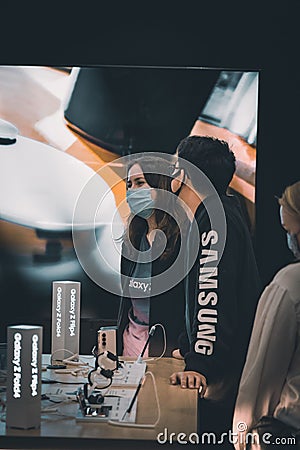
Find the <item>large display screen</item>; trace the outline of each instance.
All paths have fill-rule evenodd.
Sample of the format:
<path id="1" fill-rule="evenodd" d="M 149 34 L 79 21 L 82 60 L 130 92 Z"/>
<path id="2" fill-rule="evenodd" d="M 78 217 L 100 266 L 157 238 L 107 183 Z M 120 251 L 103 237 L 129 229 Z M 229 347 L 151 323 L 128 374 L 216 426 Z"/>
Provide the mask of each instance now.
<path id="1" fill-rule="evenodd" d="M 127 215 L 125 196 L 124 168 L 118 165 L 118 159 L 140 152 L 160 152 L 173 155 L 180 140 L 191 134 L 213 136 L 228 141 L 236 157 L 236 171 L 229 190 L 239 197 L 252 237 L 255 230 L 255 196 L 259 75 L 256 71 L 233 70 L 197 67 L 193 68 L 118 66 L 72 67 L 29 66 L 0 66 L 0 292 L 2 303 L 0 342 L 6 342 L 6 326 L 20 323 L 44 325 L 44 352 L 50 352 L 52 281 L 68 280 L 81 282 L 81 353 L 89 353 L 96 339 L 96 332 L 100 326 L 113 323 L 117 320 L 120 297 L 116 288 L 120 282 L 117 275 L 120 258 L 120 248 L 111 234 L 111 221 L 116 219 L 117 224 L 125 223 Z M 90 270 L 82 263 L 74 245 L 72 230 L 75 208 L 82 193 L 92 178 L 96 192 L 107 191 L 105 207 L 99 214 L 99 221 L 95 241 L 95 252 L 101 251 L 103 259 L 99 260 L 95 256 L 95 267 Z M 76 219 L 83 244 L 90 245 L 91 236 L 83 207 L 82 216 Z M 91 276 L 92 269 L 108 281 L 104 287 Z"/>

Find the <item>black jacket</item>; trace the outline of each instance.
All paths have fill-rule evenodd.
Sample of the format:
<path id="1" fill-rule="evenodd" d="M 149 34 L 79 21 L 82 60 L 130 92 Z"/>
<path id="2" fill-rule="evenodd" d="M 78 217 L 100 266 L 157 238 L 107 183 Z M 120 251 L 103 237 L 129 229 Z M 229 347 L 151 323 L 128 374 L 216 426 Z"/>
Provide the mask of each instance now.
<path id="1" fill-rule="evenodd" d="M 261 290 L 261 285 L 249 231 L 246 223 L 243 217 L 238 199 L 233 196 L 221 196 L 221 201 L 224 209 L 227 227 L 226 234 L 226 241 L 223 253 L 218 263 L 214 259 L 218 254 L 214 251 L 217 247 L 215 242 L 217 238 L 215 232 L 219 235 L 218 224 L 212 229 L 207 210 L 202 203 L 198 208 L 195 217 L 200 236 L 200 246 L 198 256 L 187 278 L 186 297 L 189 312 L 190 328 L 190 343 L 187 337 L 188 333 L 182 334 L 180 338 L 180 352 L 185 355 L 185 371 L 191 370 L 199 372 L 205 375 L 209 384 L 221 386 L 221 391 L 224 396 L 227 389 L 231 396 L 237 389 L 245 359 L 257 304 Z M 216 201 L 214 197 L 206 199 L 208 205 L 213 206 Z M 203 269 L 205 263 L 206 269 Z"/>
<path id="2" fill-rule="evenodd" d="M 157 323 L 161 323 L 164 327 L 166 332 L 166 340 L 167 340 L 165 356 L 171 356 L 171 351 L 178 347 L 178 336 L 184 329 L 184 293 L 183 280 L 166 292 L 156 295 L 150 296 L 150 310 L 149 327 Z M 131 300 L 128 296 L 128 290 L 125 281 L 125 276 L 130 277 L 134 271 L 136 263 L 126 257 L 127 252 L 126 245 L 122 244 L 121 269 L 121 276 L 123 293 L 119 315 L 118 338 L 118 354 L 121 355 L 123 350 L 123 332 L 128 323 L 128 312 L 131 307 Z M 180 245 L 180 240 L 178 240 L 173 252 L 167 259 L 157 259 L 152 262 L 152 276 L 164 273 L 172 264 L 178 256 Z M 163 335 L 161 327 L 157 327 L 155 332 L 149 343 L 149 356 L 159 356 L 163 350 Z M 155 280 L 152 279 L 152 285 L 151 290 L 153 290 Z M 155 246 L 155 239 L 152 245 Z"/>

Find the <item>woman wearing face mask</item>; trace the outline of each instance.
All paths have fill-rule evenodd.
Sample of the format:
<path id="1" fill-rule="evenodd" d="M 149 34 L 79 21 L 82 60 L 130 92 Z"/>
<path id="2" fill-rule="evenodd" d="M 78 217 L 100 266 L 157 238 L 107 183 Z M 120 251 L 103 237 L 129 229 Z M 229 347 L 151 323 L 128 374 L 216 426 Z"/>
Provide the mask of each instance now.
<path id="1" fill-rule="evenodd" d="M 287 234 L 287 243 L 294 257 L 294 261 L 279 271 L 271 282 L 265 289 L 259 301 L 246 361 L 240 383 L 235 409 L 233 425 L 233 431 L 238 433 L 239 442 L 235 444 L 236 449 L 267 448 L 271 447 L 272 442 L 276 443 L 276 449 L 299 448 L 300 416 L 300 181 L 287 187 L 279 200 L 281 224 Z M 251 434 L 257 433 L 260 445 L 251 447 Z M 294 437 L 294 441 L 288 441 L 283 437 Z M 277 435 L 280 439 L 275 441 Z M 298 440 L 298 446 L 294 443 Z"/>
<path id="2" fill-rule="evenodd" d="M 173 169 L 169 163 L 160 157 L 143 156 L 131 162 L 127 169 L 127 188 L 126 199 L 131 213 L 128 219 L 126 229 L 123 238 L 121 263 L 122 285 L 123 295 L 120 308 L 118 333 L 119 341 L 118 353 L 127 356 L 137 357 L 141 352 L 147 340 L 150 327 L 158 322 L 163 325 L 166 335 L 166 349 L 165 356 L 171 356 L 172 350 L 177 347 L 177 339 L 184 326 L 184 305 L 183 284 L 180 280 L 182 276 L 183 265 L 181 261 L 183 254 L 181 247 L 181 233 L 184 228 L 187 218 L 176 197 L 171 190 L 171 176 Z M 158 326 L 143 356 L 158 356 L 162 353 L 164 345 L 162 328 Z M 169 279 L 167 270 L 173 266 L 175 273 L 175 281 L 170 288 L 163 286 Z"/>

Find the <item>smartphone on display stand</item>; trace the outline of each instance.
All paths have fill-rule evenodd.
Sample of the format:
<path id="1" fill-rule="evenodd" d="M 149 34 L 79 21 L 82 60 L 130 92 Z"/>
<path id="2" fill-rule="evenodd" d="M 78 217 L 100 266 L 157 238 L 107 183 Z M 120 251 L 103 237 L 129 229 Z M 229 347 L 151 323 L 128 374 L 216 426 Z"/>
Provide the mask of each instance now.
<path id="1" fill-rule="evenodd" d="M 116 355 L 117 351 L 117 326 L 104 326 L 99 328 L 98 333 L 98 354 L 100 354 L 104 352 L 104 351 L 108 351 Z"/>

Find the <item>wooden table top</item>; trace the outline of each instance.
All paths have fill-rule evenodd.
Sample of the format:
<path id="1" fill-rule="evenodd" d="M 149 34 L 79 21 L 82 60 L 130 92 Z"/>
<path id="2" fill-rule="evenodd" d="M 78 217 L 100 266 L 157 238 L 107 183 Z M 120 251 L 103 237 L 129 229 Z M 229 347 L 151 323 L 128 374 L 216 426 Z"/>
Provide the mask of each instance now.
<path id="1" fill-rule="evenodd" d="M 5 422 L 0 421 L 0 436 L 29 438 L 34 442 L 36 437 L 45 438 L 64 438 L 67 446 L 68 438 L 83 438 L 82 443 L 87 439 L 115 440 L 122 441 L 146 441 L 157 442 L 157 437 L 161 432 L 161 440 L 173 433 L 173 441 L 179 433 L 184 433 L 188 436 L 197 432 L 197 390 L 185 390 L 178 386 L 170 385 L 169 376 L 175 371 L 183 370 L 183 361 L 172 358 L 162 358 L 156 361 L 147 361 L 147 371 L 152 372 L 155 378 L 161 411 L 159 423 L 155 428 L 139 428 L 115 426 L 105 423 L 86 423 L 76 422 L 75 418 L 79 407 L 77 402 L 58 404 L 58 411 L 54 413 L 42 413 L 40 430 L 26 430 L 6 429 Z M 153 380 L 148 375 L 138 395 L 136 424 L 155 423 L 158 412 L 154 392 Z M 59 384 L 42 384 L 42 392 L 56 392 Z M 78 386 L 70 384 L 70 391 Z M 70 381 L 70 375 L 63 376 Z M 44 439 L 38 439 L 41 446 Z M 47 377 L 44 371 L 43 378 Z"/>

